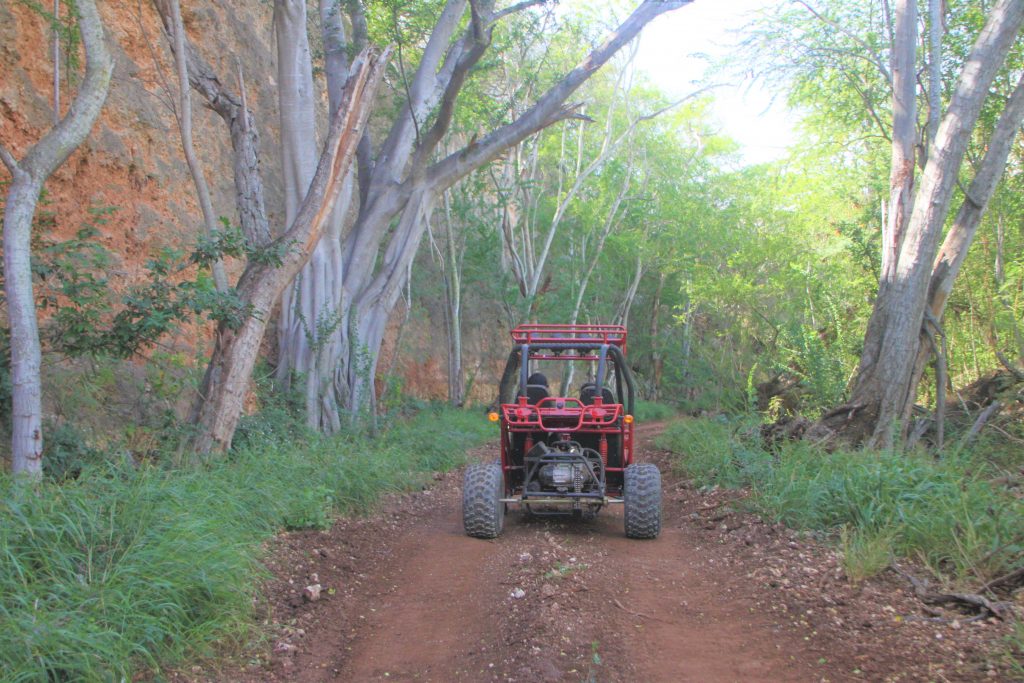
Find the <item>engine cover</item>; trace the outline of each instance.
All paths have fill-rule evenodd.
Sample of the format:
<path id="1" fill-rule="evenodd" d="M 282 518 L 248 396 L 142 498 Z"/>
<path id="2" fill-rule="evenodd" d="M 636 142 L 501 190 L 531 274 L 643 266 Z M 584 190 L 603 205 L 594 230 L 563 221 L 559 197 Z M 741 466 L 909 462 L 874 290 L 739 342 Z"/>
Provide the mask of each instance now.
<path id="1" fill-rule="evenodd" d="M 578 464 L 573 464 L 566 463 L 562 464 L 550 464 L 542 466 L 539 472 L 539 477 L 543 486 L 551 487 L 566 490 L 572 485 L 575 474 L 577 470 L 583 467 Z"/>

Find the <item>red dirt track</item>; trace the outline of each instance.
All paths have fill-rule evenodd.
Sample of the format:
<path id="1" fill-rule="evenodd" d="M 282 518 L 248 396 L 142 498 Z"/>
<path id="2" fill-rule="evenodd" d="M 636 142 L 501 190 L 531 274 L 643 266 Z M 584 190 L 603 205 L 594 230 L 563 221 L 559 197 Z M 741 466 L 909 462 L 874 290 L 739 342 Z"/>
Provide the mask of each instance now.
<path id="1" fill-rule="evenodd" d="M 465 537 L 461 524 L 460 495 L 461 471 L 442 476 L 426 491 L 393 498 L 381 513 L 365 519 L 341 520 L 331 531 L 288 534 L 274 542 L 273 580 L 267 584 L 270 614 L 278 629 L 271 655 L 242 669 L 194 667 L 189 679 L 262 681 L 635 681 L 639 682 L 991 680 L 994 674 L 979 664 L 983 632 L 892 618 L 915 609 L 894 577 L 868 586 L 851 587 L 842 575 L 834 552 L 729 508 L 737 495 L 696 491 L 669 473 L 667 464 L 650 442 L 659 425 L 638 429 L 640 461 L 658 461 L 664 474 L 664 516 L 662 536 L 652 542 L 625 539 L 620 509 L 604 509 L 593 522 L 534 521 L 511 512 L 503 534 L 493 542 Z M 315 580 L 324 586 L 324 598 L 310 604 L 301 599 L 302 588 Z M 494 457 L 492 445 L 473 454 L 481 459 Z"/>

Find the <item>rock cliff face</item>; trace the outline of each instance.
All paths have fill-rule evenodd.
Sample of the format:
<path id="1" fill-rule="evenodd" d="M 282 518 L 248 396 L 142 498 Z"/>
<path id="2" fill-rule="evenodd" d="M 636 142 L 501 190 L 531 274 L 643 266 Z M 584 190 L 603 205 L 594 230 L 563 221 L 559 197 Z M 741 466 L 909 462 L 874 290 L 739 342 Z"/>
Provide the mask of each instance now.
<path id="1" fill-rule="evenodd" d="M 148 0 L 102 0 L 98 1 L 116 66 L 107 103 L 88 140 L 46 184 L 51 208 L 56 214 L 55 237 L 66 238 L 87 218 L 89 208 L 116 207 L 116 213 L 101 230 L 106 246 L 124 258 L 123 269 L 127 278 L 138 272 L 152 248 L 190 243 L 201 227 L 201 215 L 183 157 L 171 103 L 177 90 L 173 61 L 155 9 Z M 213 0 L 188 3 L 184 18 L 188 34 L 226 82 L 235 83 L 240 70 L 244 74 L 249 98 L 265 141 L 263 163 L 271 217 L 280 220 L 280 170 L 274 165 L 277 117 L 271 44 L 271 4 L 254 0 Z M 49 128 L 53 117 L 51 32 L 45 19 L 24 4 L 6 1 L 0 5 L 0 138 L 18 157 Z M 235 214 L 228 137 L 224 124 L 195 97 L 195 144 L 209 179 L 216 211 L 234 221 Z M 61 91 L 62 113 L 72 100 L 77 76 L 64 58 Z"/>

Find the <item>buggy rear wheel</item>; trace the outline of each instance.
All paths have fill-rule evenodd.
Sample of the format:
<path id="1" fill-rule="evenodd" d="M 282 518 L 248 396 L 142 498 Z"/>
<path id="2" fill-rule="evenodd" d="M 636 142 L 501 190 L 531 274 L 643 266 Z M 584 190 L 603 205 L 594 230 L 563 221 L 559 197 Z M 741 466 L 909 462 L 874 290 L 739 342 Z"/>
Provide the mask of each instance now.
<path id="1" fill-rule="evenodd" d="M 629 465 L 624 471 L 624 521 L 626 537 L 637 539 L 653 539 L 659 535 L 661 524 L 661 482 L 660 471 L 656 465 L 647 463 Z"/>
<path id="2" fill-rule="evenodd" d="M 463 524 L 467 535 L 478 538 L 495 538 L 500 534 L 503 528 L 505 512 L 505 504 L 500 500 L 504 491 L 503 474 L 500 464 L 489 464 L 477 463 L 466 467 L 463 488 Z"/>

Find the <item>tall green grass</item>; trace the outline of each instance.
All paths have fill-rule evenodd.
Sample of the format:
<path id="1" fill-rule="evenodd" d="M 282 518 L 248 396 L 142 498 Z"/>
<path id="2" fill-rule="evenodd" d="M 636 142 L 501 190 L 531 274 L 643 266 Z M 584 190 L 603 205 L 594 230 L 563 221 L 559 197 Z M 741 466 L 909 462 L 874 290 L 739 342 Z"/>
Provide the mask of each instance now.
<path id="1" fill-rule="evenodd" d="M 641 400 L 637 400 L 634 410 L 634 417 L 642 423 L 652 421 L 660 421 L 669 419 L 677 415 L 677 411 L 673 406 L 660 402 Z"/>
<path id="2" fill-rule="evenodd" d="M 969 453 L 938 459 L 918 455 L 888 452 L 825 452 L 804 442 L 785 443 L 773 454 L 762 448 L 751 423 L 708 420 L 689 420 L 675 423 L 661 436 L 661 445 L 677 454 L 676 467 L 700 483 L 751 487 L 751 504 L 763 516 L 799 529 L 832 532 L 842 545 L 848 572 L 855 580 L 884 569 L 894 557 L 911 557 L 922 561 L 938 576 L 956 583 L 975 585 L 1012 570 L 1024 562 L 1024 502 L 989 483 L 993 473 L 983 458 Z"/>
<path id="3" fill-rule="evenodd" d="M 226 461 L 198 470 L 173 471 L 151 466 L 140 468 L 88 467 L 76 481 L 24 485 L 0 475 L 0 669 L 3 681 L 128 680 L 141 669 L 157 670 L 191 656 L 202 656 L 252 637 L 262 542 L 282 528 L 326 528 L 335 514 L 368 510 L 383 492 L 418 486 L 433 471 L 460 465 L 466 449 L 492 436 L 493 428 L 476 414 L 431 408 L 375 438 L 348 435 L 330 440 L 306 434 L 306 440 L 280 441 L 274 433 L 251 429 L 244 445 Z"/>

